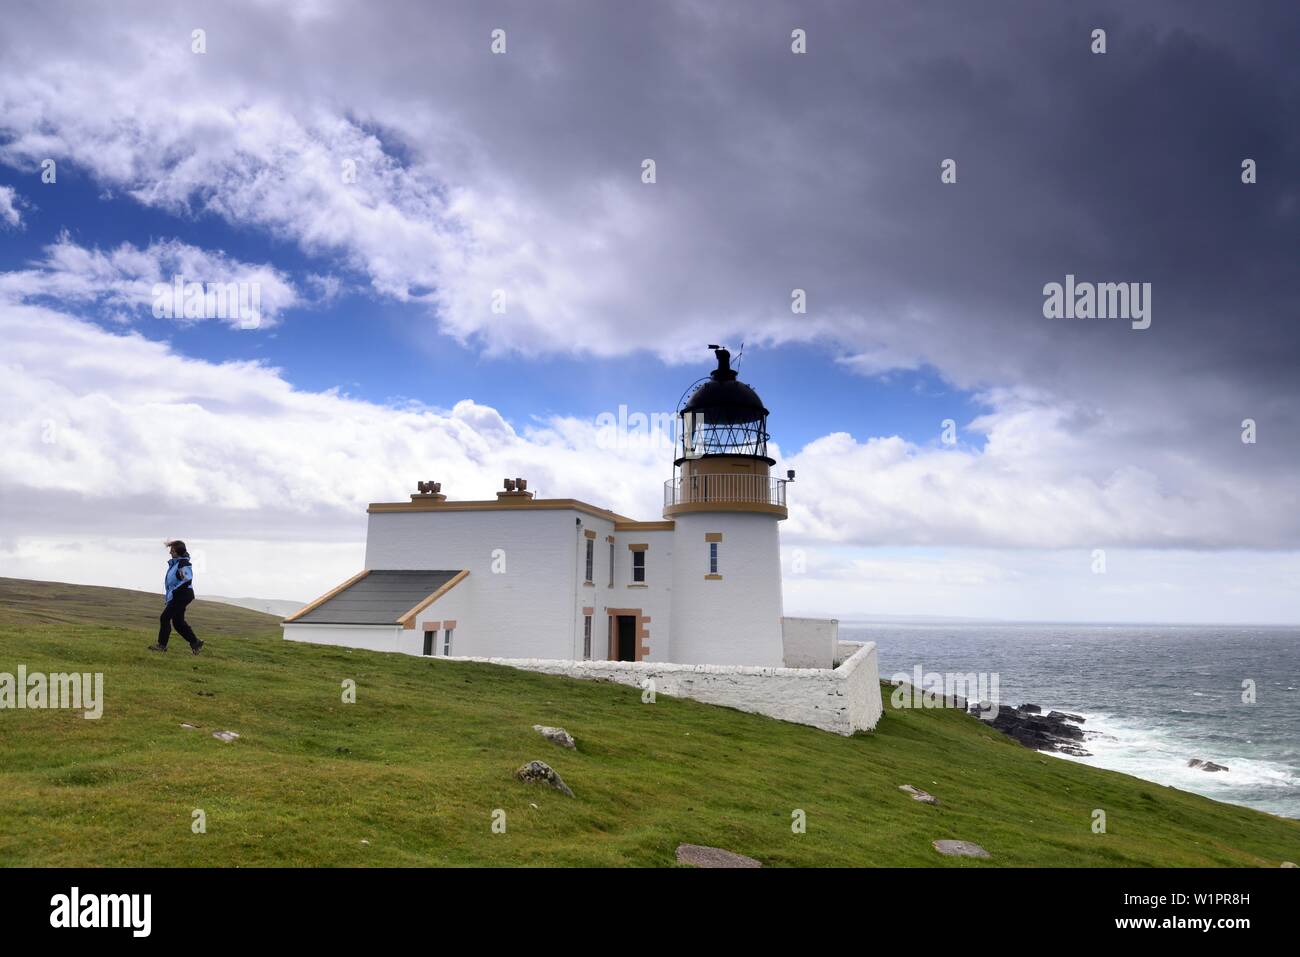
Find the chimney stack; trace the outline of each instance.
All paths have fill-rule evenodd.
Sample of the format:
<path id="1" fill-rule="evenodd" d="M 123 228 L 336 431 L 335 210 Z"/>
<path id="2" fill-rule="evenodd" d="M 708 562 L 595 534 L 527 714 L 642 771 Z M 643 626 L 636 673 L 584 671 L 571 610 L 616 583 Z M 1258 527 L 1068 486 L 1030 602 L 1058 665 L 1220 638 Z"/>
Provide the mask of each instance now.
<path id="1" fill-rule="evenodd" d="M 527 491 L 527 480 L 522 478 L 505 478 L 503 482 L 504 491 L 500 491 L 496 494 L 499 500 L 514 499 L 532 499 L 534 493 Z"/>
<path id="2" fill-rule="evenodd" d="M 441 502 L 446 500 L 447 496 L 441 493 L 441 483 L 431 480 L 417 482 L 417 493 L 410 495 L 411 501 L 422 501 Z"/>

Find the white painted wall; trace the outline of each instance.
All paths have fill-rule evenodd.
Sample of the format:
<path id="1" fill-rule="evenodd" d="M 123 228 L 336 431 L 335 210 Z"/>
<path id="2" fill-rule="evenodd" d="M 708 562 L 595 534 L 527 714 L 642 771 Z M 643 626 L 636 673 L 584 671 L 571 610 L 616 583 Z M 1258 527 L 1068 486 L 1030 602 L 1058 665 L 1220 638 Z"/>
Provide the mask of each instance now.
<path id="1" fill-rule="evenodd" d="M 662 662 L 674 660 L 671 638 L 672 620 L 674 560 L 674 532 L 633 530 L 615 533 L 615 585 L 610 589 L 606 578 L 603 588 L 597 587 L 603 601 L 602 612 L 612 608 L 638 608 L 651 619 L 647 626 L 649 637 L 645 643 L 650 652 L 644 660 Z M 632 553 L 628 544 L 646 544 L 646 580 L 644 585 L 633 582 Z M 608 642 L 608 615 L 602 614 L 597 628 L 604 643 L 597 657 L 606 659 Z"/>
<path id="2" fill-rule="evenodd" d="M 420 615 L 420 621 L 456 619 L 453 655 L 576 660 L 583 658 L 584 607 L 592 608 L 592 658 L 601 661 L 607 657 L 610 609 L 638 609 L 649 618 L 646 661 L 779 667 L 786 663 L 781 620 L 781 577 L 777 518 L 768 515 L 724 512 L 678 516 L 675 529 L 614 531 L 614 522 L 573 509 L 521 509 L 370 513 L 365 566 L 371 569 L 469 569 L 469 576 Z M 632 543 L 648 544 L 645 583 L 632 582 Z M 709 532 L 721 532 L 719 580 L 708 580 Z M 397 637 L 399 651 L 419 655 L 423 644 L 422 626 Z M 585 584 L 585 531 L 595 531 L 592 585 Z M 800 654 L 800 663 L 829 666 L 829 661 Z M 609 536 L 614 536 L 613 583 L 611 587 Z M 372 647 L 373 635 L 365 631 L 362 647 Z M 504 562 L 504 573 L 493 567 L 497 556 Z M 345 644 L 331 632 L 326 643 Z"/>
<path id="3" fill-rule="evenodd" d="M 388 652 L 402 651 L 399 641 L 400 628 L 395 625 L 355 625 L 292 623 L 282 624 L 284 640 Z"/>
<path id="4" fill-rule="evenodd" d="M 843 735 L 874 728 L 883 713 L 875 643 L 867 643 L 837 669 L 802 669 L 636 662 L 577 661 L 507 658 L 467 659 L 463 658 L 441 659 L 448 662 L 477 661 L 577 679 L 610 681 L 644 689 L 651 680 L 656 694 L 682 697 L 807 725 Z"/>
<path id="5" fill-rule="evenodd" d="M 792 617 L 782 617 L 782 626 L 784 663 L 786 667 L 799 668 L 832 668 L 837 657 L 838 643 L 838 620 Z"/>
<path id="6" fill-rule="evenodd" d="M 458 619 L 454 653 L 484 656 L 515 655 L 561 658 L 574 657 L 574 638 L 581 624 L 576 617 L 578 511 L 566 509 L 474 511 L 380 512 L 369 514 L 365 567 L 372 569 L 470 569 L 469 576 L 421 615 L 421 619 Z M 499 549 L 506 565 L 503 573 L 493 572 L 494 552 Z"/>
<path id="7" fill-rule="evenodd" d="M 872 642 L 865 642 L 862 647 L 832 672 L 840 677 L 842 687 L 848 700 L 847 716 L 849 725 L 853 730 L 874 728 L 883 715 L 883 702 L 876 644 Z"/>
<path id="8" fill-rule="evenodd" d="M 474 589 L 471 584 L 475 574 L 472 573 L 416 616 L 414 629 L 401 630 L 398 639 L 398 651 L 414 655 L 423 655 L 425 625 L 437 625 L 436 631 L 434 655 L 442 655 L 443 628 L 442 623 L 449 620 L 456 621 L 451 652 L 452 656 L 481 654 L 483 628 L 475 619 L 473 608 Z"/>
<path id="9" fill-rule="evenodd" d="M 777 517 L 757 513 L 719 512 L 686 514 L 675 516 L 672 611 L 672 660 L 681 663 L 781 667 L 784 662 L 782 634 L 782 591 Z M 709 569 L 709 551 L 706 533 L 722 532 L 719 554 L 720 581 L 705 579 Z"/>

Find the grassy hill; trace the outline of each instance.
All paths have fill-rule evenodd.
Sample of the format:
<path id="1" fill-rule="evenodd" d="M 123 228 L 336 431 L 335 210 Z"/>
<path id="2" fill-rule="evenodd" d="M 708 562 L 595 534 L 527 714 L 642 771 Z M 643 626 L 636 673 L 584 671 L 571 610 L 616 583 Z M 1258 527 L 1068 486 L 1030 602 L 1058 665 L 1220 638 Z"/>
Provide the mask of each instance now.
<path id="1" fill-rule="evenodd" d="M 98 722 L 67 711 L 0 710 L 0 863 L 11 865 L 668 865 L 679 842 L 720 846 L 758 858 L 767 865 L 1092 866 L 1275 865 L 1300 858 L 1300 823 L 1030 751 L 957 711 L 888 711 L 876 731 L 848 739 L 766 718 L 664 697 L 645 705 L 634 689 L 478 665 L 285 643 L 272 617 L 226 605 L 196 601 L 189 615 L 211 652 L 195 659 L 178 639 L 166 657 L 148 652 L 161 597 L 122 590 L 0 579 L 0 671 L 103 671 L 105 712 Z M 534 757 L 549 762 L 573 789 L 576 799 L 513 780 L 513 770 Z M 975 841 L 992 853 L 990 861 L 942 858 L 930 846 L 939 837 Z M 565 726 L 578 740 L 577 753 L 556 748 L 531 730 L 536 723 Z M 927 789 L 942 801 L 938 808 L 917 803 L 897 789 L 903 783 Z M 356 680 L 357 703 L 341 703 L 341 682 Z M 1095 808 L 1107 812 L 1107 834 L 1090 831 Z M 791 812 L 806 811 L 807 833 L 791 833 Z M 206 812 L 207 833 L 191 833 L 193 810 Z M 506 811 L 507 833 L 492 833 L 493 810 Z M 220 728 L 243 736 L 227 745 L 210 736 Z"/>

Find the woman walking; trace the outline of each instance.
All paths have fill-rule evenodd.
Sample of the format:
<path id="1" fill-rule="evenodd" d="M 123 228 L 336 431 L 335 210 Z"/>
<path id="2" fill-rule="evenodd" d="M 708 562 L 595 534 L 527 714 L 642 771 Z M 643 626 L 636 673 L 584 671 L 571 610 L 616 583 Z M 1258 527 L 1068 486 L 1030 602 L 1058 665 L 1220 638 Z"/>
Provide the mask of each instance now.
<path id="1" fill-rule="evenodd" d="M 160 617 L 160 628 L 157 643 L 148 647 L 150 651 L 165 652 L 173 625 L 190 646 L 192 653 L 198 656 L 204 644 L 195 634 L 185 618 L 185 608 L 194 600 L 193 581 L 193 569 L 184 541 L 175 540 L 165 543 L 169 549 L 170 558 L 164 580 L 166 593 L 164 609 Z"/>

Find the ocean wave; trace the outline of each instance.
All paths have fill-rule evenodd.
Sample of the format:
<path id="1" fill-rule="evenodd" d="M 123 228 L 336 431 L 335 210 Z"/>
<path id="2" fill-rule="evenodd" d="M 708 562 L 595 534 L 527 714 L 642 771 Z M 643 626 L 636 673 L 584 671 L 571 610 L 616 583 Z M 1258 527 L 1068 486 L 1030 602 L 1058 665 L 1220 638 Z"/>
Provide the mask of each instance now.
<path id="1" fill-rule="evenodd" d="M 1092 753 L 1090 757 L 1060 755 L 1066 759 L 1117 771 L 1219 800 L 1245 804 L 1287 816 L 1300 817 L 1300 777 L 1284 762 L 1242 754 L 1228 742 L 1221 749 L 1202 753 L 1194 742 L 1185 738 L 1172 736 L 1160 728 L 1109 713 L 1086 713 L 1088 736 L 1084 746 Z M 1227 772 L 1208 772 L 1187 765 L 1191 759 L 1209 760 L 1229 767 Z"/>

